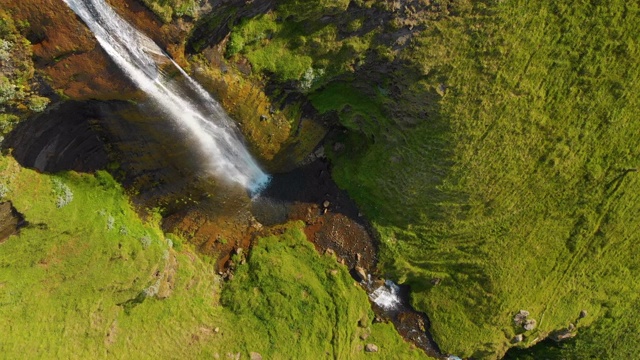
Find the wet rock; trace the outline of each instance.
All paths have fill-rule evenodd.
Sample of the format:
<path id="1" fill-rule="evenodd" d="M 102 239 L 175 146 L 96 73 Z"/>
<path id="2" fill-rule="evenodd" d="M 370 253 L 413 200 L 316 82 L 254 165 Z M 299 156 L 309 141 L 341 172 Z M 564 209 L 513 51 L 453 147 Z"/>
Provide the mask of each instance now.
<path id="1" fill-rule="evenodd" d="M 250 352 L 250 359 L 253 360 L 262 360 L 262 355 L 256 352 Z"/>
<path id="2" fill-rule="evenodd" d="M 526 331 L 530 331 L 534 329 L 535 328 L 537 324 L 536 320 L 532 319 L 529 319 L 528 321 L 527 319 L 523 326 Z"/>
<path id="3" fill-rule="evenodd" d="M 512 339 L 512 343 L 519 343 L 523 341 L 524 340 L 524 336 L 523 334 L 519 334 L 517 335 Z"/>
<path id="4" fill-rule="evenodd" d="M 367 279 L 367 275 L 365 269 L 359 266 L 356 266 L 354 269 L 356 274 L 359 281 L 366 281 Z"/>
<path id="5" fill-rule="evenodd" d="M 365 349 L 366 352 L 378 352 L 379 349 L 377 345 L 370 343 L 368 344 L 366 344 Z"/>
<path id="6" fill-rule="evenodd" d="M 80 172 L 91 172 L 105 168 L 108 163 L 107 147 L 102 139 L 100 126 L 92 123 L 91 119 L 100 119 L 107 111 L 120 107 L 121 103 L 112 103 L 108 105 L 94 101 L 83 103 L 70 101 L 18 124 L 2 144 L 3 148 L 13 148 L 13 156 L 22 166 L 35 168 L 42 172 L 55 172 L 69 170 L 74 170 Z M 101 114 L 101 108 L 106 111 Z"/>
<path id="7" fill-rule="evenodd" d="M 584 318 L 588 315 L 587 311 L 583 309 L 580 313 L 579 316 L 580 319 Z"/>

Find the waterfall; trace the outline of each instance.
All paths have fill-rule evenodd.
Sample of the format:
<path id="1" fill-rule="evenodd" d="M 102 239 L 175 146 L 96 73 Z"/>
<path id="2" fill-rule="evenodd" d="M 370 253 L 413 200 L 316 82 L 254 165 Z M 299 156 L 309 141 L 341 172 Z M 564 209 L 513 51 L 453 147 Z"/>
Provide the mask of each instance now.
<path id="1" fill-rule="evenodd" d="M 386 280 L 384 285 L 379 287 L 369 294 L 370 299 L 379 306 L 385 310 L 389 310 L 394 309 L 401 304 L 401 300 L 399 296 L 399 287 L 393 282 L 389 280 Z"/>
<path id="2" fill-rule="evenodd" d="M 195 143 L 205 159 L 203 166 L 204 170 L 216 176 L 241 185 L 253 194 L 257 193 L 269 182 L 269 176 L 265 174 L 247 150 L 234 123 L 215 100 L 194 80 L 181 68 L 152 40 L 124 20 L 103 0 L 63 0 L 87 25 L 105 51 L 133 82 L 137 86 L 149 96 L 160 110 L 169 118 Z M 161 66 L 175 66 L 186 80 L 181 82 L 168 76 Z"/>

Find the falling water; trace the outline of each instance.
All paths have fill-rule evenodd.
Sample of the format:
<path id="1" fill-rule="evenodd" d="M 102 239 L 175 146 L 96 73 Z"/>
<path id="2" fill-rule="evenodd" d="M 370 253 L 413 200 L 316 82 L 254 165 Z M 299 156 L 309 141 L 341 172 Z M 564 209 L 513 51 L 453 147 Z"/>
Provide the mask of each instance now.
<path id="1" fill-rule="evenodd" d="M 119 16 L 104 0 L 63 0 L 87 25 L 94 34 L 101 46 L 130 79 L 154 101 L 162 112 L 174 121 L 183 132 L 193 139 L 206 159 L 204 169 L 210 173 L 241 185 L 255 195 L 269 182 L 269 176 L 263 172 L 244 146 L 235 125 L 217 102 L 196 82 L 192 79 L 148 37 L 136 29 Z M 159 65 L 175 66 L 187 82 L 179 82 L 169 77 Z"/>
<path id="2" fill-rule="evenodd" d="M 369 294 L 370 299 L 384 310 L 391 310 L 397 308 L 401 304 L 401 300 L 399 296 L 399 288 L 396 284 L 389 280 L 386 280 L 384 285 L 379 287 Z"/>

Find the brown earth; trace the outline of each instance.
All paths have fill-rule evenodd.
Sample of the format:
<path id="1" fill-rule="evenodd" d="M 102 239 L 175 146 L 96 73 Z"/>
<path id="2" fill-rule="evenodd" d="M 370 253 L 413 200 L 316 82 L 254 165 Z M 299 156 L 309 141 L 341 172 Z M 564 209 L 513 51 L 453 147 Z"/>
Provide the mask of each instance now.
<path id="1" fill-rule="evenodd" d="M 0 7 L 7 9 L 17 22 L 30 24 L 25 28 L 27 38 L 32 43 L 35 66 L 45 77 L 53 88 L 60 90 L 67 96 L 74 100 L 96 99 L 107 100 L 114 99 L 129 100 L 143 97 L 138 90 L 124 77 L 122 73 L 98 44 L 90 31 L 84 24 L 62 0 L 28 0 L 24 1 L 0 0 Z M 190 26 L 181 21 L 165 26 L 147 9 L 134 0 L 109 0 L 119 13 L 136 26 L 145 30 L 148 35 L 168 51 L 181 65 L 188 65 L 183 55 L 184 45 Z"/>

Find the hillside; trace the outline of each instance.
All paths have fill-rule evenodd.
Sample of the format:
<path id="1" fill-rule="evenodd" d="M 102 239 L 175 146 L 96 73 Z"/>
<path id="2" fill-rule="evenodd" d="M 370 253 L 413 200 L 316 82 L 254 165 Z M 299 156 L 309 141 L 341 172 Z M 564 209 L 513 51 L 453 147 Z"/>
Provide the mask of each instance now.
<path id="1" fill-rule="evenodd" d="M 284 1 L 269 12 L 233 23 L 225 54 L 233 61 L 239 56 L 248 59 L 256 77 L 263 75 L 289 89 L 292 81 L 320 113 L 332 113 L 349 132 L 331 139 L 328 145 L 334 164 L 334 179 L 354 197 L 376 228 L 382 242 L 380 271 L 412 286 L 414 306 L 427 312 L 432 321 L 432 333 L 444 352 L 477 358 L 499 358 L 522 332 L 522 346 L 533 344 L 552 333 L 576 325 L 576 343 L 614 343 L 624 333 L 636 331 L 634 323 L 618 320 L 622 313 L 632 317 L 639 284 L 629 280 L 637 276 L 635 218 L 639 211 L 637 197 L 638 122 L 634 116 L 638 106 L 638 29 L 634 22 L 638 5 L 625 2 L 559 4 L 554 2 L 410 2 L 380 3 L 361 1 L 335 3 Z M 513 317 L 524 308 L 538 324 L 531 332 L 514 324 Z M 637 350 L 638 343 L 625 342 L 611 352 L 611 356 Z M 582 309 L 589 315 L 579 319 Z"/>
<path id="2" fill-rule="evenodd" d="M 639 3 L 617 0 L 598 2 L 423 0 L 383 1 L 272 0 L 199 2 L 188 0 L 111 0 L 112 5 L 127 19 L 144 30 L 214 95 L 236 121 L 255 157 L 275 176 L 328 157 L 331 177 L 359 206 L 344 227 L 365 223 L 376 237 L 375 274 L 410 286 L 412 305 L 430 317 L 430 333 L 443 353 L 477 359 L 600 359 L 629 358 L 640 352 L 638 305 L 640 301 L 637 220 L 640 210 L 638 168 L 640 123 L 636 118 L 640 104 Z M 202 185 L 184 160 L 191 154 L 183 147 L 142 134 L 140 124 L 153 124 L 153 113 L 142 117 L 146 103 L 69 9 L 56 10 L 57 3 L 29 0 L 0 10 L 0 143 L 20 121 L 30 121 L 32 130 L 54 113 L 57 121 L 79 108 L 78 120 L 104 142 L 106 171 L 41 173 L 21 167 L 6 148 L 0 158 L 0 266 L 0 331 L 12 335 L 0 342 L 0 350 L 9 357 L 122 357 L 132 353 L 161 358 L 239 357 L 290 358 L 415 358 L 427 356 L 403 340 L 391 324 L 376 321 L 364 290 L 351 277 L 362 254 L 319 255 L 312 243 L 323 221 L 339 211 L 334 203 L 298 204 L 299 208 L 267 207 L 281 223 L 260 225 L 250 210 L 236 211 L 234 193 Z M 168 158 L 183 163 L 183 168 L 158 169 Z M 380 345 L 377 354 L 363 351 L 367 343 Z M 222 277 L 216 267 L 221 264 L 234 271 Z M 331 230 L 328 236 L 338 243 L 345 235 Z"/>

